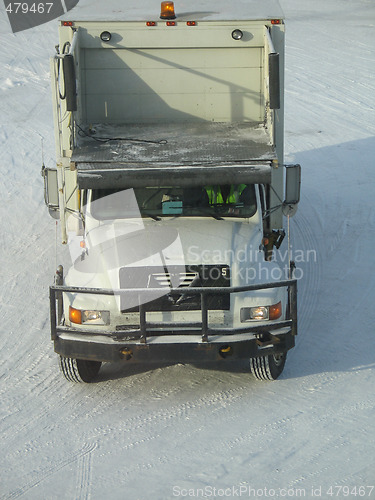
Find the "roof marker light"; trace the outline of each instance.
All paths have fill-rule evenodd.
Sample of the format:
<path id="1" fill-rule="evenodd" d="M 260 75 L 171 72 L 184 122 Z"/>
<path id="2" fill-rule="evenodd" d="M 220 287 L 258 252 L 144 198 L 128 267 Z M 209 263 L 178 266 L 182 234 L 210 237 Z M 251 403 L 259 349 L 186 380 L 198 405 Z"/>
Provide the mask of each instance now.
<path id="1" fill-rule="evenodd" d="M 241 40 L 243 36 L 243 32 L 241 30 L 237 29 L 235 29 L 232 33 L 232 38 L 235 40 Z"/>
<path id="2" fill-rule="evenodd" d="M 63 26 L 71 27 L 73 26 L 73 22 L 71 21 L 63 21 Z"/>
<path id="3" fill-rule="evenodd" d="M 155 26 L 156 26 L 156 22 L 154 21 L 150 21 L 146 22 L 146 25 L 150 27 Z"/>
<path id="4" fill-rule="evenodd" d="M 276 25 L 277 25 L 281 24 L 281 20 L 279 19 L 272 19 L 271 22 L 271 24 Z"/>
<path id="5" fill-rule="evenodd" d="M 161 11 L 160 18 L 163 19 L 175 19 L 176 17 L 174 9 L 174 2 L 170 1 L 162 1 L 161 4 Z"/>
<path id="6" fill-rule="evenodd" d="M 100 39 L 105 42 L 109 42 L 110 41 L 112 36 L 110 32 L 106 31 L 103 31 L 100 35 Z"/>
<path id="7" fill-rule="evenodd" d="M 196 21 L 187 21 L 187 26 L 196 26 L 197 22 L 196 24 Z"/>
<path id="8" fill-rule="evenodd" d="M 176 26 L 176 22 L 172 21 L 167 21 L 166 24 L 168 26 Z"/>

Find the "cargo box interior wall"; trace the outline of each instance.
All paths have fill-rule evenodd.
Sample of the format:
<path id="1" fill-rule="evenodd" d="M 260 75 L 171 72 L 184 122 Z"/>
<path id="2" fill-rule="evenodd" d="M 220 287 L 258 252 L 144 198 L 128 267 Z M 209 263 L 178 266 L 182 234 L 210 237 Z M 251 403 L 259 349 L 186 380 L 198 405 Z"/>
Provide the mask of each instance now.
<path id="1" fill-rule="evenodd" d="M 226 27 L 203 23 L 196 27 L 178 26 L 166 29 L 140 27 L 137 23 L 128 23 L 126 31 L 110 22 L 108 28 L 112 33 L 112 40 L 107 44 L 100 40 L 100 32 L 96 33 L 96 24 L 83 23 L 79 30 L 79 67 L 81 84 L 79 92 L 81 123 L 139 123 L 212 121 L 225 122 L 251 122 L 260 123 L 265 120 L 265 107 L 263 87 L 264 53 L 264 26 L 247 24 L 242 41 L 236 41 L 231 38 L 232 26 Z"/>

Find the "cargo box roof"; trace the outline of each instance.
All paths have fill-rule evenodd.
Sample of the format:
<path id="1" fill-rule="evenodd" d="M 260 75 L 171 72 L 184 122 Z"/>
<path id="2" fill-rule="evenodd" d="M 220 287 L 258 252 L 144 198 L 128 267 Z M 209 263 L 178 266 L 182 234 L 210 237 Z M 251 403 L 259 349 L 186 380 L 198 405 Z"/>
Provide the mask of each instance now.
<path id="1" fill-rule="evenodd" d="M 207 0 L 203 2 L 196 0 L 176 0 L 174 3 L 177 20 L 213 21 L 232 20 L 238 21 L 243 20 L 284 19 L 284 14 L 277 0 Z M 132 21 L 159 20 L 161 2 L 157 0 L 142 0 L 142 2 L 126 0 L 110 0 L 103 2 L 103 0 L 81 0 L 77 6 L 65 15 L 64 19 L 77 22 L 82 21 Z"/>

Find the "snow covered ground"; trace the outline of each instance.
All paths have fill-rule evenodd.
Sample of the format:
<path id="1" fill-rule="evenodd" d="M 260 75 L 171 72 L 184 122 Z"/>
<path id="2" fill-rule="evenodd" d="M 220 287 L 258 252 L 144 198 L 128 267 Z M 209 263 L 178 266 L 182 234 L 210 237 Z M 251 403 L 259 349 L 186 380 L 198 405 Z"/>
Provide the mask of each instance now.
<path id="1" fill-rule="evenodd" d="M 149 500 L 198 497 L 225 498 L 357 498 L 375 498 L 375 430 L 375 311 L 375 211 L 374 207 L 375 131 L 375 5 L 373 0 L 281 0 L 287 19 L 286 102 L 286 159 L 303 165 L 302 201 L 292 224 L 293 248 L 317 257 L 298 264 L 303 276 L 299 284 L 299 335 L 296 348 L 290 352 L 284 373 L 276 383 L 260 383 L 251 377 L 244 363 L 206 368 L 185 365 L 146 367 L 104 366 L 97 384 L 70 384 L 61 377 L 49 337 L 49 313 L 48 290 L 60 255 L 55 256 L 55 224 L 44 209 L 40 171 L 42 137 L 46 164 L 54 165 L 54 146 L 48 59 L 57 40 L 56 21 L 12 35 L 2 4 L 0 12 L 0 132 L 1 281 L 0 285 L 1 421 L 0 496 L 5 499 L 114 499 Z"/>

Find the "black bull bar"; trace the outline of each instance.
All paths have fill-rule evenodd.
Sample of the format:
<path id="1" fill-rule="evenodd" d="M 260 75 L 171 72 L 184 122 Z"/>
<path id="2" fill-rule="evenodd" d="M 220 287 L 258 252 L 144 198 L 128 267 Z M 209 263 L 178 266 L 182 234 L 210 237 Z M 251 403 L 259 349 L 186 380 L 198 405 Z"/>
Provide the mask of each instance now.
<path id="1" fill-rule="evenodd" d="M 50 304 L 51 338 L 55 342 L 58 338 L 58 333 L 77 333 L 75 334 L 106 336 L 118 341 L 128 340 L 131 334 L 131 339 L 146 344 L 148 336 L 167 335 L 177 335 L 200 334 L 202 342 L 209 343 L 209 336 L 218 335 L 227 335 L 229 340 L 231 335 L 250 333 L 254 332 L 260 336 L 270 334 L 275 330 L 282 328 L 287 328 L 292 336 L 297 335 L 297 279 L 290 279 L 277 282 L 250 285 L 238 287 L 190 287 L 185 291 L 190 295 L 201 295 L 201 322 L 174 322 L 162 323 L 148 322 L 144 299 L 148 295 L 161 290 L 148 288 L 140 289 L 101 289 L 54 285 L 50 287 Z M 131 294 L 139 294 L 139 328 L 110 331 L 102 331 L 87 329 L 71 328 L 62 324 L 63 312 L 63 293 L 71 293 L 116 296 Z M 259 324 L 255 322 L 239 328 L 210 328 L 208 322 L 208 310 L 207 297 L 219 294 L 231 294 L 283 287 L 288 288 L 288 301 L 286 315 L 286 319 L 279 321 L 271 321 Z M 168 290 L 169 295 L 182 295 L 182 290 L 177 288 Z"/>

